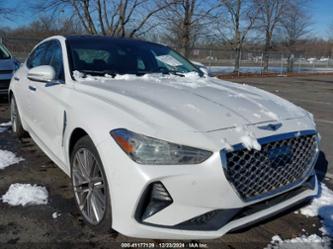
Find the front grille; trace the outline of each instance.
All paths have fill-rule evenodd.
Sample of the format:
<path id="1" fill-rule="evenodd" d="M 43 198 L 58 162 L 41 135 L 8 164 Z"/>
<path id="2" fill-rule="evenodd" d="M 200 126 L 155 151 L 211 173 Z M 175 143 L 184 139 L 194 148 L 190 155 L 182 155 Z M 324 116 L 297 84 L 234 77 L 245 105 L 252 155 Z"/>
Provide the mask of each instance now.
<path id="1" fill-rule="evenodd" d="M 254 150 L 249 151 L 243 148 L 235 151 L 226 153 L 226 170 L 227 176 L 238 192 L 243 199 L 248 201 L 254 198 L 257 198 L 275 193 L 304 179 L 312 170 L 314 157 L 316 156 L 317 144 L 316 135 L 299 136 L 263 144 L 260 151 Z"/>

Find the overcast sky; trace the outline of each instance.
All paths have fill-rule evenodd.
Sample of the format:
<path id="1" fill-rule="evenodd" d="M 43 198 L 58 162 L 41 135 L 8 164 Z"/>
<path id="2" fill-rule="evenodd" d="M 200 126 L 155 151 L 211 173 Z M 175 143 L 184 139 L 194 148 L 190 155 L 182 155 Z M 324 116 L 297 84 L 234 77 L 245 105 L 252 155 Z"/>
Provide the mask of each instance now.
<path id="1" fill-rule="evenodd" d="M 326 38 L 328 37 L 332 37 L 332 34 L 328 34 L 328 28 L 331 23 L 333 26 L 333 0 L 312 0 L 310 6 L 309 11 L 312 17 L 312 30 L 314 35 L 320 37 Z M 38 18 L 37 14 L 33 10 L 26 7 L 29 3 L 35 3 L 37 0 L 12 0 L 8 1 L 6 0 L 2 2 L 4 2 L 9 6 L 7 7 L 12 7 L 16 9 L 16 10 L 20 9 L 24 9 L 26 11 L 22 14 L 19 14 L 23 12 L 18 12 L 16 17 L 11 21 L 7 21 L 1 20 L 0 25 L 1 26 L 18 27 L 16 26 L 26 25 L 30 22 Z"/>

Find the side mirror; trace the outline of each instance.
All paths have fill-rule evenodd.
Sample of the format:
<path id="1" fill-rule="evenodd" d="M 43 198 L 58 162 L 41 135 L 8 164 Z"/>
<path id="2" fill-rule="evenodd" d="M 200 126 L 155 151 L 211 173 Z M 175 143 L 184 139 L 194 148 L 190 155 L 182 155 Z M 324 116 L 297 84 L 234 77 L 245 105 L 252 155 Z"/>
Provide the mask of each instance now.
<path id="1" fill-rule="evenodd" d="M 48 83 L 54 80 L 55 78 L 55 71 L 53 67 L 48 65 L 41 65 L 43 66 L 38 66 L 33 68 L 28 71 L 28 79 L 35 81 Z"/>

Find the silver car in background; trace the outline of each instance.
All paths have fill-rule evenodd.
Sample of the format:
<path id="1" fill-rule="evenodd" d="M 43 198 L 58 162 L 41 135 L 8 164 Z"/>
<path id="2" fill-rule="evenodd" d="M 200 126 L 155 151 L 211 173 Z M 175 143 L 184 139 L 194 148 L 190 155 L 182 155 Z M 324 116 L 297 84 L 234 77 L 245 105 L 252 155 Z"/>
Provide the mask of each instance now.
<path id="1" fill-rule="evenodd" d="M 6 47 L 0 42 L 0 96 L 7 96 L 8 92 L 9 84 L 15 70 L 19 67 L 19 63 L 12 55 Z"/>

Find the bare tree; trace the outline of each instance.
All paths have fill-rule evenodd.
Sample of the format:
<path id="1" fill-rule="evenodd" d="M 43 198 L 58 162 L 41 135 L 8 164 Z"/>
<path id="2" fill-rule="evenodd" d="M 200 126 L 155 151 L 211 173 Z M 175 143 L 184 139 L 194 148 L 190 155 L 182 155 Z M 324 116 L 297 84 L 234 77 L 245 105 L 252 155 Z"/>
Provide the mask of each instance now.
<path id="1" fill-rule="evenodd" d="M 258 21 L 258 25 L 259 31 L 264 32 L 265 37 L 264 54 L 263 58 L 264 64 L 264 71 L 267 72 L 269 63 L 269 54 L 272 48 L 272 43 L 273 35 L 277 28 L 281 23 L 283 16 L 288 5 L 291 0 L 256 0 L 256 5 L 259 10 Z"/>
<path id="2" fill-rule="evenodd" d="M 208 5 L 208 3 L 203 3 L 197 0 L 176 0 L 174 3 L 168 6 L 159 17 L 162 21 L 166 27 L 165 35 L 168 42 L 182 50 L 185 57 L 189 57 L 192 49 L 197 39 L 205 33 L 211 32 L 209 29 L 209 24 L 213 21 L 214 17 L 214 11 L 221 5 L 216 1 L 210 1 Z M 207 32 L 202 32 L 205 30 Z"/>
<path id="3" fill-rule="evenodd" d="M 151 28 L 154 24 L 148 24 L 152 17 L 162 10 L 169 6 L 172 1 L 152 0 L 70 0 L 47 0 L 39 3 L 39 9 L 45 9 L 57 11 L 60 9 L 64 9 L 69 10 L 78 18 L 84 29 L 89 34 L 98 34 L 115 36 L 126 37 L 124 36 L 131 37 L 138 36 Z"/>
<path id="4" fill-rule="evenodd" d="M 239 72 L 240 66 L 241 53 L 244 42 L 249 32 L 253 27 L 258 14 L 257 4 L 256 6 L 252 0 L 220 0 L 224 7 L 223 10 L 227 13 L 223 16 L 225 25 L 222 35 L 227 42 L 231 44 L 235 52 L 235 57 L 234 72 Z"/>
<path id="5" fill-rule="evenodd" d="M 284 46 L 287 48 L 288 54 L 288 61 L 287 72 L 293 72 L 295 54 L 297 50 L 297 46 L 301 38 L 305 38 L 303 37 L 310 32 L 309 27 L 311 24 L 310 18 L 307 14 L 306 8 L 305 8 L 308 1 L 304 0 L 295 0 L 294 2 L 290 3 L 283 16 L 283 20 L 281 21 L 282 25 L 282 33 L 284 42 Z"/>
<path id="6" fill-rule="evenodd" d="M 2 24 L 4 24 L 1 21 L 7 20 L 12 21 L 12 18 L 14 14 L 13 10 L 14 9 L 7 6 L 6 5 L 6 1 L 4 0 L 0 0 L 0 38 L 0 43 L 3 43 L 3 39 L 5 38 L 6 34 L 6 29 L 9 29 L 5 27 L 4 28 Z"/>
<path id="7" fill-rule="evenodd" d="M 330 37 L 327 37 L 331 40 L 333 40 L 333 20 L 329 25 L 327 30 L 329 34 L 328 36 Z"/>

